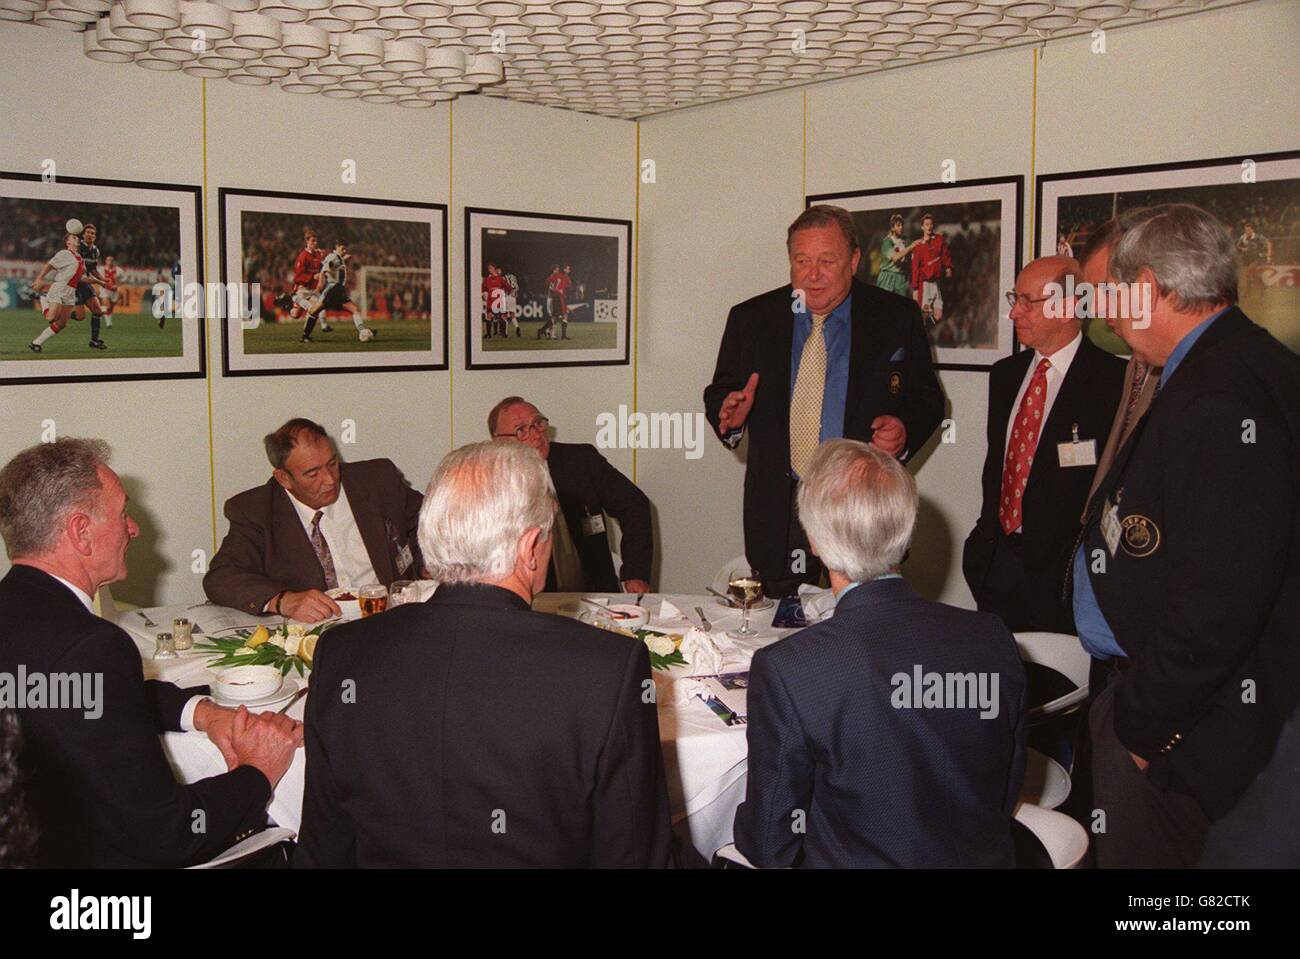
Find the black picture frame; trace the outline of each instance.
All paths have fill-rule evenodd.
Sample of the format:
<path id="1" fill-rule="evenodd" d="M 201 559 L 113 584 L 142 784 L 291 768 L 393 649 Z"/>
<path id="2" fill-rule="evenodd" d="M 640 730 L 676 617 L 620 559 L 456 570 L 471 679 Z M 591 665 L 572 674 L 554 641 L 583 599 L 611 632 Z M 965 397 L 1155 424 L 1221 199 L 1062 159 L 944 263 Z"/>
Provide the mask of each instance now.
<path id="1" fill-rule="evenodd" d="M 1265 153 L 1243 153 L 1232 156 L 1050 173 L 1037 176 L 1035 186 L 1034 254 L 1040 256 L 1049 235 L 1058 243 L 1062 229 L 1062 202 L 1073 201 L 1078 210 L 1066 210 L 1065 225 L 1071 231 L 1089 207 L 1095 207 L 1109 196 L 1110 214 L 1152 202 L 1192 202 L 1212 211 L 1236 237 L 1239 220 L 1258 219 L 1262 208 L 1300 209 L 1300 150 Z M 1269 242 L 1269 260 L 1282 263 L 1256 268 L 1244 261 L 1239 275 L 1240 305 L 1247 314 L 1293 350 L 1300 350 L 1300 327 L 1294 320 L 1300 312 L 1300 215 L 1293 216 L 1282 228 L 1277 249 Z M 1086 334 L 1099 346 L 1116 355 L 1128 356 L 1128 346 L 1103 323 L 1089 322 Z M 1064 237 L 1072 255 L 1080 256 L 1087 234 Z M 1253 164 L 1251 181 L 1243 180 L 1246 162 Z M 1101 214 L 1086 219 L 1099 220 Z"/>
<path id="2" fill-rule="evenodd" d="M 349 210 L 359 219 L 376 220 L 383 211 L 421 211 L 426 217 L 398 217 L 394 221 L 428 223 L 431 230 L 429 262 L 431 305 L 429 318 L 430 348 L 419 360 L 403 362 L 397 351 L 384 351 L 382 336 L 376 337 L 379 345 L 317 354 L 283 351 L 255 354 L 242 353 L 244 330 L 227 321 L 222 322 L 222 375 L 228 377 L 440 371 L 449 369 L 450 356 L 448 268 L 449 208 L 443 203 L 303 193 L 225 186 L 218 188 L 219 259 L 221 283 L 244 282 L 241 263 L 239 280 L 232 280 L 231 247 L 236 240 L 231 218 L 249 212 L 326 220 L 346 218 Z M 385 356 L 385 362 L 340 363 L 339 358 L 368 354 Z M 277 366 L 273 361 L 249 362 L 252 355 L 285 357 L 289 361 Z M 232 335 L 241 333 L 240 349 L 236 350 Z M 361 218 L 363 210 L 377 215 Z M 282 208 L 274 209 L 277 200 Z"/>
<path id="3" fill-rule="evenodd" d="M 842 206 L 852 214 L 865 214 L 876 218 L 889 213 L 907 211 L 904 220 L 919 218 L 923 210 L 939 209 L 956 204 L 999 202 L 1002 206 L 997 237 L 998 269 L 996 279 L 983 293 L 989 301 L 982 309 L 996 311 L 995 343 L 987 347 L 944 346 L 935 342 L 929 325 L 935 369 L 986 373 L 994 363 L 1017 352 L 1020 347 L 1002 299 L 1002 292 L 1013 287 L 1022 262 L 1024 176 L 1009 175 L 957 181 L 952 183 L 936 182 L 806 195 L 804 208 L 823 203 Z M 871 245 L 877 241 L 878 231 L 872 230 L 872 236 L 859 236 L 863 254 L 857 276 L 862 282 L 875 283 L 870 267 Z M 895 202 L 878 202 L 892 197 Z"/>
<path id="4" fill-rule="evenodd" d="M 479 207 L 464 208 L 465 243 L 464 252 L 465 283 L 465 369 L 470 370 L 616 366 L 631 364 L 632 260 L 632 220 Z M 511 230 L 527 233 L 553 232 L 557 237 L 568 237 L 572 248 L 575 237 L 595 237 L 615 240 L 616 251 L 602 250 L 603 272 L 616 271 L 617 296 L 602 299 L 599 309 L 593 291 L 591 307 L 594 316 L 598 310 L 622 312 L 613 322 L 613 346 L 607 347 L 550 349 L 541 347 L 533 337 L 515 336 L 517 349 L 501 349 L 501 359 L 490 359 L 484 345 L 480 327 L 482 308 L 482 231 Z M 530 270 L 535 276 L 528 280 L 530 309 L 548 310 L 544 267 Z M 587 228 L 565 232 L 526 229 L 544 223 L 576 225 Z M 560 261 L 573 257 L 573 252 L 561 256 L 558 252 L 544 258 Z M 589 258 L 597 255 L 593 248 L 584 253 Z M 590 330 L 597 331 L 593 320 Z"/>
<path id="5" fill-rule="evenodd" d="M 189 275 L 203 288 L 203 197 L 200 185 L 71 176 L 54 176 L 18 171 L 0 171 L 0 215 L 10 213 L 5 202 L 40 201 L 62 205 L 88 204 L 128 207 L 131 215 L 140 215 L 140 209 L 174 207 L 178 212 L 176 263 L 180 263 L 182 282 Z M 207 377 L 207 330 L 204 318 L 179 318 L 181 354 L 116 356 L 112 352 L 112 334 L 106 329 L 110 350 L 88 353 L 75 359 L 45 358 L 16 353 L 13 360 L 0 351 L 0 385 L 14 385 L 202 379 Z M 146 288 L 151 291 L 165 275 L 171 286 L 171 265 L 123 263 L 119 268 L 140 274 L 154 272 L 154 282 L 137 282 L 126 285 L 140 295 L 143 308 Z M 0 279 L 0 311 L 23 308 L 9 305 L 30 297 L 29 285 L 24 295 L 19 286 L 31 280 L 7 277 Z M 100 230 L 104 255 L 114 255 L 114 220 L 98 216 L 103 223 Z M 81 335 L 85 327 L 75 320 L 64 331 Z M 40 315 L 32 310 L 33 328 L 39 327 Z M 30 224 L 32 211 L 26 212 L 26 221 Z M 29 374 L 28 368 L 45 371 Z M 46 231 L 58 235 L 58 227 Z M 7 233 L 14 225 L 4 224 Z M 84 372 L 75 367 L 85 363 Z M 174 203 L 158 202 L 174 198 Z"/>

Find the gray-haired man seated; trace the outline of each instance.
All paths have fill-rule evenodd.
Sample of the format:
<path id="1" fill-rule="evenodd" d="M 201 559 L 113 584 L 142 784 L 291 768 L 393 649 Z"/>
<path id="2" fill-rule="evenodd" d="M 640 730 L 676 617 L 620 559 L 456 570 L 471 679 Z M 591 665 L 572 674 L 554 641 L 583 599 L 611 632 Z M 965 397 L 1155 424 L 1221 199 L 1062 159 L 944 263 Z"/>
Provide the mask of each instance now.
<path id="1" fill-rule="evenodd" d="M 838 600 L 833 617 L 755 653 L 749 673 L 747 796 L 735 819 L 735 846 L 757 867 L 1013 866 L 1011 823 L 1025 764 L 1025 676 L 1013 637 L 995 615 L 962 610 L 920 598 L 897 573 L 916 521 L 918 501 L 914 479 L 894 457 L 859 441 L 837 439 L 821 445 L 798 491 L 799 519 L 828 571 Z"/>
<path id="2" fill-rule="evenodd" d="M 530 602 L 546 581 L 557 504 L 545 462 L 522 443 L 488 443 L 466 446 L 444 457 L 429 486 L 419 517 L 419 541 L 429 574 L 442 585 L 428 602 L 408 605 L 330 631 L 317 649 L 308 706 L 307 767 L 303 823 L 295 865 L 345 867 L 664 866 L 670 855 L 670 822 L 648 654 L 641 642 L 565 618 L 530 611 Z"/>

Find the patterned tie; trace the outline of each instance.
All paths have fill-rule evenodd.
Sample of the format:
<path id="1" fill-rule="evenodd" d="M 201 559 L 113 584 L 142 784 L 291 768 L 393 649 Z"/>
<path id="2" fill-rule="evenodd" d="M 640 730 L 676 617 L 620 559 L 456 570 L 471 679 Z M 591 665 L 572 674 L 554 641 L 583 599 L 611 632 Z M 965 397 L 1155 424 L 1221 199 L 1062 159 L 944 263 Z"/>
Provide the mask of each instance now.
<path id="1" fill-rule="evenodd" d="M 313 519 L 310 538 L 312 546 L 321 565 L 324 576 L 326 590 L 339 587 L 333 559 L 329 546 L 320 529 L 320 523 L 323 516 L 323 511 L 318 510 Z"/>
<path id="2" fill-rule="evenodd" d="M 790 405 L 789 421 L 790 437 L 790 463 L 797 475 L 804 476 L 820 442 L 822 406 L 827 366 L 827 358 L 824 327 L 828 314 L 813 314 L 811 331 L 803 347 Z"/>
<path id="3" fill-rule="evenodd" d="M 1022 525 L 1021 504 L 1023 495 L 1032 466 L 1035 451 L 1040 435 L 1046 396 L 1046 374 L 1051 362 L 1044 357 L 1036 368 L 1012 424 L 1012 435 L 1007 447 L 998 513 L 1000 524 L 1005 534 L 1010 535 Z"/>
<path id="4" fill-rule="evenodd" d="M 1134 359 L 1134 375 L 1130 392 L 1126 405 L 1116 449 L 1122 448 L 1136 422 L 1134 413 L 1138 405 L 1141 394 L 1152 368 L 1147 364 Z"/>

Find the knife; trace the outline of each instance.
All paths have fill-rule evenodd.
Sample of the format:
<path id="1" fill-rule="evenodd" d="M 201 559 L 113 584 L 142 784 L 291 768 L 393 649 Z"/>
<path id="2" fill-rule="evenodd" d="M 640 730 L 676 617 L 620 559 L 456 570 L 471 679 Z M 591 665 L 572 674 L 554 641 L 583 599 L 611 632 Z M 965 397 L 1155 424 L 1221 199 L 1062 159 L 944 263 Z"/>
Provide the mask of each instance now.
<path id="1" fill-rule="evenodd" d="M 285 714 L 297 701 L 305 696 L 308 692 L 308 688 L 305 684 L 301 689 L 299 689 L 289 701 L 277 711 L 277 714 Z"/>
<path id="2" fill-rule="evenodd" d="M 711 625 L 709 621 L 706 617 L 702 607 L 696 605 L 695 609 L 699 617 L 702 627 L 705 632 L 711 632 Z"/>

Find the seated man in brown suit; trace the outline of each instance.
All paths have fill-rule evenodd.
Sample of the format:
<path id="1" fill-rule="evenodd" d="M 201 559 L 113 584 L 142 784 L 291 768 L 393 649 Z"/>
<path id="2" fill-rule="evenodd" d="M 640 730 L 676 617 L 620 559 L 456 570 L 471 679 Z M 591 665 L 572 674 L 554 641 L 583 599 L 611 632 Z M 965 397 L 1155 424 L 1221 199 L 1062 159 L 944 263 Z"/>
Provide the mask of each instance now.
<path id="1" fill-rule="evenodd" d="M 391 584 L 394 580 L 420 578 L 423 568 L 415 531 L 423 496 L 408 485 L 397 468 L 388 458 L 342 464 L 335 445 L 322 427 L 311 421 L 297 417 L 264 438 L 274 477 L 265 484 L 228 499 L 223 510 L 231 526 L 204 579 L 205 593 L 212 602 L 248 612 L 270 612 L 313 623 L 340 614 L 339 606 L 324 591 L 338 587 L 356 589 L 369 583 Z"/>

